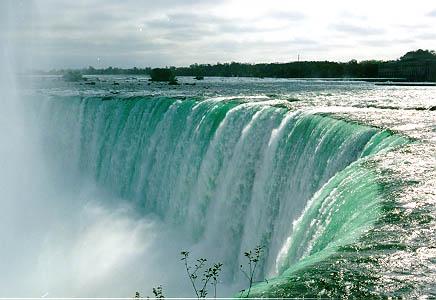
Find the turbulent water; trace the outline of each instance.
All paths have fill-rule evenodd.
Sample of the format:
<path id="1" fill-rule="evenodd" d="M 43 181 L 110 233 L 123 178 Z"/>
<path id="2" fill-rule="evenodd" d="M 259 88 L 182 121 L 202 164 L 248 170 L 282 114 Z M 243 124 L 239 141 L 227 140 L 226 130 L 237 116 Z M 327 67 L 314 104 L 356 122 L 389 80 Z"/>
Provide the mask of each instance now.
<path id="1" fill-rule="evenodd" d="M 436 295 L 434 195 L 434 133 L 435 115 L 431 105 L 435 101 L 433 88 L 395 89 L 364 83 L 309 81 L 219 79 L 173 88 L 162 85 L 147 86 L 142 79 L 105 77 L 97 80 L 97 86 L 89 88 L 78 84 L 65 84 L 55 78 L 45 78 L 43 86 L 28 91 L 32 109 L 41 129 L 42 150 L 58 181 L 78 193 L 91 183 L 98 189 L 98 201 L 110 211 L 124 204 L 134 211 L 131 218 L 157 222 L 152 231 L 165 239 L 169 230 L 174 242 L 141 249 L 141 253 L 165 251 L 165 255 L 157 265 L 163 275 L 156 275 L 165 285 L 184 280 L 167 280 L 182 269 L 163 262 L 183 248 L 224 264 L 221 278 L 224 295 L 235 295 L 248 286 L 239 268 L 246 263 L 245 251 L 261 244 L 264 248 L 251 296 L 290 297 L 346 297 L 350 296 L 368 297 Z M 173 295 L 190 295 L 184 287 L 165 287 Z M 138 274 L 151 271 L 129 266 L 129 270 Z M 134 265 L 144 263 L 142 254 L 134 258 Z M 401 95 L 408 103 L 391 99 L 392 95 Z M 104 290 L 95 288 L 94 295 L 106 295 Z M 147 281 L 136 289 L 152 288 Z M 108 270 L 104 275 L 124 268 L 119 266 Z M 114 88 L 113 80 L 122 84 Z M 120 247 L 108 242 L 108 247 Z"/>

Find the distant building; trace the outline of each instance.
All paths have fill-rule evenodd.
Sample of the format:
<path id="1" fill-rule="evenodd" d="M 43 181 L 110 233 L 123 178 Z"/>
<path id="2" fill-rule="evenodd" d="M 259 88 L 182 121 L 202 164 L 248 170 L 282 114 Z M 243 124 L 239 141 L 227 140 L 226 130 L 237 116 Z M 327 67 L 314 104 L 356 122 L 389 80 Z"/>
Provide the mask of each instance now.
<path id="1" fill-rule="evenodd" d="M 418 50 L 413 52 L 410 52 L 403 56 L 400 60 L 383 63 L 379 66 L 379 77 L 388 78 L 404 78 L 410 81 L 436 81 L 436 54 L 432 51 L 422 50 Z"/>

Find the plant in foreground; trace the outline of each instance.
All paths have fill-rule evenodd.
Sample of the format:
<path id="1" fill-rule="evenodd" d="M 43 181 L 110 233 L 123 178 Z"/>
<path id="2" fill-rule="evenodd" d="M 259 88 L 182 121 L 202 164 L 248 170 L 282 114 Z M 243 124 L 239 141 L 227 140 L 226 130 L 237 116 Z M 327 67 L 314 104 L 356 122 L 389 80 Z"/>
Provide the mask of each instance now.
<path id="1" fill-rule="evenodd" d="M 221 271 L 222 263 L 214 263 L 212 267 L 207 267 L 206 264 L 207 260 L 205 258 L 201 258 L 197 259 L 194 266 L 189 265 L 188 259 L 189 255 L 189 251 L 182 251 L 181 253 L 182 257 L 181 260 L 184 261 L 185 269 L 197 299 L 205 299 L 208 294 L 208 284 L 213 285 L 214 294 L 214 298 L 216 298 L 217 291 L 217 287 L 219 275 Z M 199 283 L 199 273 L 201 273 L 201 280 Z"/>
<path id="2" fill-rule="evenodd" d="M 165 299 L 164 294 L 163 296 L 163 291 L 162 286 L 159 285 L 159 286 L 155 288 L 154 287 L 152 291 L 154 295 L 155 300 L 156 299 Z"/>
<path id="3" fill-rule="evenodd" d="M 186 251 L 182 251 L 181 254 L 182 258 L 181 259 L 184 263 L 185 269 L 197 299 L 206 299 L 208 293 L 208 283 L 213 287 L 214 298 L 216 298 L 218 280 L 223 264 L 221 263 L 216 263 L 209 267 L 206 266 L 207 259 L 203 258 L 199 258 L 193 266 L 189 264 L 188 260 L 190 252 Z M 245 290 L 241 290 L 241 297 L 249 297 L 255 278 L 257 267 L 264 250 L 263 251 L 264 246 L 258 246 L 251 251 L 244 252 L 244 256 L 248 259 L 247 267 L 240 265 L 241 271 L 247 279 L 249 283 L 249 286 L 246 295 L 244 295 Z M 153 289 L 154 299 L 165 299 L 162 287 L 160 285 Z M 142 299 L 139 292 L 136 292 L 134 299 Z"/>
<path id="4" fill-rule="evenodd" d="M 243 265 L 240 265 L 241 272 L 242 272 L 249 282 L 249 286 L 247 292 L 246 297 L 249 297 L 251 289 L 253 285 L 256 273 L 256 269 L 257 267 L 264 250 L 262 249 L 265 247 L 258 245 L 260 246 L 257 246 L 252 250 L 245 252 L 244 251 L 244 255 L 248 260 L 248 264 L 246 268 L 245 269 Z M 244 290 L 240 292 L 242 297 L 242 293 L 246 290 Z"/>

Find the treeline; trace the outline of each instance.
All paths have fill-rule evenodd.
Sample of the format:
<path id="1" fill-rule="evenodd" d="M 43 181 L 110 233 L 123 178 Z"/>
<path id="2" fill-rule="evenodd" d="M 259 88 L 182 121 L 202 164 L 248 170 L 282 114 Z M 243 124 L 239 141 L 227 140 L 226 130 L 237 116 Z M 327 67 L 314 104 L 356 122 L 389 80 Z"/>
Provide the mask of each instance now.
<path id="1" fill-rule="evenodd" d="M 420 49 L 416 51 L 411 51 L 407 53 L 398 60 L 384 63 L 379 67 L 379 76 L 390 78 L 392 77 L 403 78 L 409 81 L 415 82 L 420 81 L 426 82 L 424 81 L 436 82 L 436 52 L 431 50 L 424 50 Z"/>
<path id="2" fill-rule="evenodd" d="M 286 63 L 252 64 L 236 63 L 238 62 L 211 65 L 209 64 L 194 64 L 188 67 L 173 68 L 176 76 L 209 76 L 232 77 L 261 77 L 284 78 L 374 78 L 378 76 L 378 68 L 381 62 L 377 61 L 364 61 L 359 63 L 355 60 L 345 63 L 322 61 L 294 62 Z"/>
<path id="3" fill-rule="evenodd" d="M 267 63 L 253 64 L 233 62 L 229 63 L 205 64 L 194 64 L 187 67 L 170 67 L 164 68 L 176 76 L 189 76 L 204 77 L 208 76 L 223 77 L 261 77 L 280 78 L 380 78 L 384 77 L 393 78 L 404 78 L 408 80 L 426 80 L 435 78 L 436 70 L 436 53 L 433 51 L 420 49 L 415 51 L 411 51 L 407 53 L 398 60 L 386 62 L 375 60 L 357 62 L 355 59 L 348 62 L 309 61 L 282 63 Z M 149 67 L 124 69 L 115 67 L 111 67 L 100 69 L 91 66 L 77 71 L 84 75 L 151 75 L 153 69 Z M 64 75 L 72 70 L 53 70 L 46 72 L 38 72 L 41 74 Z"/>
<path id="4" fill-rule="evenodd" d="M 358 63 L 355 59 L 346 63 L 322 61 L 301 62 L 257 64 L 240 63 L 234 62 L 230 63 L 204 64 L 194 64 L 187 67 L 168 67 L 176 76 L 202 76 L 225 77 L 262 77 L 285 78 L 374 78 L 378 76 L 378 68 L 381 62 L 377 61 L 366 61 Z M 150 67 L 143 68 L 137 68 L 125 69 L 113 67 L 98 69 L 91 67 L 78 70 L 82 75 L 150 75 L 152 70 Z M 52 75 L 63 75 L 71 70 L 65 69 L 40 72 L 40 73 Z"/>
<path id="5" fill-rule="evenodd" d="M 134 68 L 126 69 L 115 67 L 111 67 L 98 69 L 91 66 L 87 67 L 89 68 L 77 69 L 73 70 L 76 71 L 83 75 L 149 75 L 151 71 L 150 67 L 143 68 L 139 68 L 135 67 Z M 47 75 L 64 75 L 71 71 L 71 69 L 61 69 L 57 70 L 43 71 L 39 71 L 36 73 Z"/>

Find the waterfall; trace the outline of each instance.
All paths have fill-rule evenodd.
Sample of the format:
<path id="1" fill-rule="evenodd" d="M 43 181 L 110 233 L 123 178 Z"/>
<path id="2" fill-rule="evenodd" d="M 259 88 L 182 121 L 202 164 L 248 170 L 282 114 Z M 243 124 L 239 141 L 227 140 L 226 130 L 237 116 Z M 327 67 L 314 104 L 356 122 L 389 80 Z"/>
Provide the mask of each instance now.
<path id="1" fill-rule="evenodd" d="M 258 245 L 266 246 L 259 277 L 280 275 L 303 258 L 327 248 L 353 241 L 377 219 L 377 184 L 370 180 L 369 171 L 357 164 L 368 156 L 397 145 L 404 144 L 407 140 L 391 132 L 302 111 L 291 111 L 272 101 L 246 102 L 236 100 L 210 99 L 205 100 L 158 97 L 103 98 L 95 97 L 53 97 L 44 101 L 41 111 L 45 125 L 46 154 L 64 169 L 94 181 L 102 188 L 130 202 L 145 215 L 152 215 L 181 230 L 184 238 L 192 244 L 200 244 L 213 253 L 213 257 L 224 263 L 226 280 L 240 280 L 239 265 L 244 263 L 243 252 Z M 369 191 L 361 191 L 367 184 Z M 366 214 L 357 214 L 362 209 Z"/>

